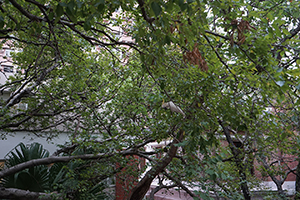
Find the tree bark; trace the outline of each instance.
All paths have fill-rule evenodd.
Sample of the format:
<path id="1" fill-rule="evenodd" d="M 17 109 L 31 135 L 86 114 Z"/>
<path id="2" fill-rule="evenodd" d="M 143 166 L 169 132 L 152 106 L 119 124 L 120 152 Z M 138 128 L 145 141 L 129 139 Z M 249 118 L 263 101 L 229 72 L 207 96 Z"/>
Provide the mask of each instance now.
<path id="1" fill-rule="evenodd" d="M 118 153 L 114 153 L 94 154 L 88 154 L 73 156 L 65 156 L 61 157 L 55 156 L 44 158 L 31 160 L 26 162 L 21 163 L 10 168 L 0 171 L 0 179 L 7 176 L 14 174 L 27 168 L 36 166 L 41 165 L 48 165 L 53 163 L 64 162 L 68 162 L 72 160 L 78 159 L 85 160 L 95 160 L 106 159 L 118 154 L 123 156 L 130 155 L 135 155 L 138 153 L 134 150 L 126 150 Z"/>
<path id="2" fill-rule="evenodd" d="M 60 194 L 52 193 L 50 194 L 38 192 L 33 192 L 19 189 L 11 188 L 5 188 L 1 187 L 0 190 L 0 198 L 3 199 L 8 199 L 27 200 L 46 200 L 61 199 Z"/>
<path id="3" fill-rule="evenodd" d="M 152 182 L 155 177 L 165 169 L 175 156 L 177 152 L 178 147 L 174 145 L 182 141 L 184 131 L 180 130 L 177 137 L 172 141 L 171 146 L 169 150 L 162 160 L 158 162 L 155 166 L 151 168 L 139 182 L 135 188 L 132 191 L 128 199 L 129 200 L 142 200 L 149 189 Z"/>
<path id="4" fill-rule="evenodd" d="M 278 192 L 280 198 L 282 199 L 286 199 L 286 196 L 284 191 L 282 187 L 283 184 L 285 179 L 287 177 L 288 173 L 284 176 L 286 177 L 284 178 L 280 180 L 275 177 L 275 176 L 270 173 L 269 174 L 270 168 L 270 167 L 267 162 L 265 157 L 263 156 L 261 156 L 259 157 L 262 163 L 264 168 L 267 170 L 268 174 L 275 184 L 277 188 L 277 192 Z"/>
<path id="5" fill-rule="evenodd" d="M 298 160 L 298 163 L 296 171 L 296 180 L 295 184 L 296 192 L 295 200 L 300 200 L 300 163 Z"/>
<path id="6" fill-rule="evenodd" d="M 249 188 L 247 184 L 247 179 L 245 171 L 246 170 L 244 166 L 243 162 L 241 158 L 241 152 L 234 144 L 230 134 L 229 128 L 224 126 L 221 120 L 219 120 L 219 123 L 223 129 L 223 131 L 226 137 L 226 139 L 229 144 L 229 146 L 233 155 L 235 164 L 237 166 L 239 173 L 239 178 L 241 182 L 241 187 L 240 185 L 245 200 L 251 200 L 251 196 Z"/>

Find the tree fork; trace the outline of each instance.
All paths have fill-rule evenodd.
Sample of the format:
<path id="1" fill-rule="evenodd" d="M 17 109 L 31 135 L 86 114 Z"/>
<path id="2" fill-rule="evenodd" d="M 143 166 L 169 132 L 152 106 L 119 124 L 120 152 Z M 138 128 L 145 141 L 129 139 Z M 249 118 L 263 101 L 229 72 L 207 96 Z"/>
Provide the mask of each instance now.
<path id="1" fill-rule="evenodd" d="M 184 135 L 184 131 L 180 130 L 176 138 L 172 141 L 171 146 L 166 156 L 147 172 L 144 177 L 140 180 L 136 187 L 132 190 L 131 194 L 128 199 L 129 200 L 142 200 L 149 189 L 152 182 L 155 177 L 160 173 L 164 171 L 164 170 L 169 164 L 176 155 L 178 148 L 179 147 L 175 146 L 177 144 L 182 141 Z"/>

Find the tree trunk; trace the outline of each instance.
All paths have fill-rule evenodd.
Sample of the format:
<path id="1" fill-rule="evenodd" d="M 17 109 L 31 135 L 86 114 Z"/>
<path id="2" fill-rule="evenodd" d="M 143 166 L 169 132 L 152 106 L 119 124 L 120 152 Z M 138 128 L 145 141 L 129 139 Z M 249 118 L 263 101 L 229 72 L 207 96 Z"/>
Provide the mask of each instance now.
<path id="1" fill-rule="evenodd" d="M 131 194 L 128 199 L 129 200 L 142 200 L 149 189 L 154 178 L 165 169 L 175 156 L 177 152 L 178 147 L 174 145 L 182 141 L 184 131 L 180 130 L 177 137 L 173 140 L 170 148 L 166 156 L 164 156 L 162 160 L 155 165 L 155 166 L 151 168 L 139 182 L 136 187 L 132 190 Z"/>
<path id="2" fill-rule="evenodd" d="M 268 174 L 275 184 L 277 188 L 277 192 L 278 192 L 280 198 L 282 199 L 286 199 L 286 196 L 282 187 L 283 183 L 284 183 L 284 179 L 279 180 L 279 179 L 275 178 L 277 177 L 275 176 L 270 173 L 269 174 L 270 167 L 267 163 L 265 157 L 261 155 L 260 158 L 259 156 L 261 162 L 262 162 L 264 168 L 267 170 Z"/>
<path id="3" fill-rule="evenodd" d="M 223 131 L 226 137 L 226 139 L 229 144 L 229 146 L 233 155 L 235 164 L 237 166 L 239 173 L 239 178 L 241 182 L 241 187 L 240 185 L 245 200 L 251 200 L 251 197 L 249 189 L 247 184 L 246 173 L 245 174 L 246 168 L 244 167 L 243 160 L 243 156 L 241 150 L 237 147 L 235 146 L 230 134 L 229 128 L 224 126 L 222 122 L 222 121 L 219 120 L 219 123 L 223 129 Z"/>
<path id="4" fill-rule="evenodd" d="M 33 192 L 19 189 L 11 188 L 6 188 L 0 187 L 0 198 L 3 199 L 10 199 L 29 200 L 45 200 L 62 199 L 61 194 L 51 193 L 50 194 L 38 192 Z"/>
<path id="5" fill-rule="evenodd" d="M 239 175 L 240 173 L 240 179 L 242 182 L 241 187 L 243 194 L 243 195 L 245 199 L 246 200 L 251 200 L 251 196 L 250 193 L 246 180 L 246 175 L 243 171 L 239 170 L 240 171 Z M 244 170 L 243 168 L 242 170 Z"/>
<path id="6" fill-rule="evenodd" d="M 299 161 L 297 166 L 296 173 L 296 180 L 295 184 L 296 192 L 295 200 L 300 200 L 300 163 Z"/>
<path id="7" fill-rule="evenodd" d="M 278 186 L 276 183 L 278 193 L 281 199 L 285 200 L 286 198 L 285 192 L 284 191 L 282 187 L 282 184 L 278 184 Z"/>

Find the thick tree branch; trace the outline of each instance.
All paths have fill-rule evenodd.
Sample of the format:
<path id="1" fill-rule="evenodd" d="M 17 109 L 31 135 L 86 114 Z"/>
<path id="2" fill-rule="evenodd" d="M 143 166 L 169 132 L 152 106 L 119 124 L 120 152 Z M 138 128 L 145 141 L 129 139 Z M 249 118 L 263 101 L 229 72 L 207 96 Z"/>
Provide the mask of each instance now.
<path id="1" fill-rule="evenodd" d="M 275 184 L 277 188 L 278 193 L 281 197 L 285 199 L 285 194 L 283 189 L 282 186 L 284 182 L 284 180 L 282 179 L 280 180 L 276 178 L 276 176 L 271 173 L 271 171 L 270 167 L 267 162 L 265 157 L 261 155 L 260 157 L 259 155 L 259 159 L 263 165 L 263 166 L 267 172 L 268 174 Z"/>
<path id="2" fill-rule="evenodd" d="M 64 162 L 68 162 L 72 160 L 78 159 L 85 160 L 99 160 L 109 158 L 116 155 L 120 155 L 124 156 L 131 155 L 136 155 L 136 151 L 132 150 L 126 150 L 116 153 L 112 153 L 96 154 L 88 154 L 73 156 L 56 157 L 52 157 L 37 159 L 32 160 L 25 162 L 4 170 L 0 171 L 0 178 L 2 178 L 16 173 L 27 168 L 40 165 L 48 165 L 53 163 Z"/>
<path id="3" fill-rule="evenodd" d="M 25 190 L 18 189 L 12 188 L 6 188 L 0 187 L 0 198 L 3 199 L 13 199 L 32 200 L 48 200 L 59 199 L 63 199 L 61 198 L 60 198 L 60 194 L 52 193 L 49 194 L 45 193 L 37 192 L 33 192 Z"/>
<path id="4" fill-rule="evenodd" d="M 25 16 L 28 18 L 33 21 L 39 21 L 37 22 L 43 21 L 47 21 L 43 18 L 41 18 L 34 15 L 25 10 L 23 7 L 14 0 L 9 0 L 12 4 L 15 7 Z"/>
<path id="5" fill-rule="evenodd" d="M 116 155 L 120 155 L 124 156 L 131 155 L 139 155 L 144 158 L 143 152 L 141 152 L 137 151 L 135 147 L 120 152 L 116 152 L 99 154 L 88 154 L 72 156 L 66 156 L 60 157 L 56 156 L 63 152 L 69 150 L 76 148 L 79 145 L 75 144 L 57 151 L 50 157 L 46 158 L 36 159 L 21 163 L 13 167 L 0 171 L 0 179 L 30 167 L 41 165 L 48 165 L 53 163 L 62 162 L 68 162 L 72 160 L 78 159 L 85 160 L 97 160 L 109 158 Z M 101 143 L 102 143 L 113 140 L 120 137 L 122 134 L 112 138 L 111 138 L 101 141 L 97 141 Z M 146 144 L 153 140 L 149 139 L 139 145 L 136 146 L 140 147 L 142 144 Z"/>
<path id="6" fill-rule="evenodd" d="M 154 178 L 165 169 L 176 155 L 178 147 L 175 145 L 182 141 L 184 133 L 184 131 L 180 129 L 177 136 L 178 137 L 174 139 L 170 145 L 170 148 L 166 155 L 153 167 L 149 170 L 139 182 L 135 188 L 133 189 L 131 194 L 128 200 L 142 200 L 149 189 L 150 186 Z"/>
<path id="7" fill-rule="evenodd" d="M 19 164 L 7 169 L 0 171 L 0 178 L 2 178 L 16 173 L 27 168 L 40 165 L 48 165 L 53 163 L 62 162 L 68 162 L 75 159 L 89 160 L 98 159 L 102 159 L 111 157 L 116 154 L 112 153 L 108 153 L 110 154 L 99 154 L 95 155 L 93 154 L 89 154 L 74 156 L 56 157 L 52 157 L 37 159 L 32 160 Z"/>
<path id="8" fill-rule="evenodd" d="M 156 18 L 151 18 L 147 15 L 144 5 L 145 4 L 143 0 L 137 0 L 138 3 L 142 13 L 143 18 L 150 24 L 152 24 L 152 23 L 155 19 Z"/>

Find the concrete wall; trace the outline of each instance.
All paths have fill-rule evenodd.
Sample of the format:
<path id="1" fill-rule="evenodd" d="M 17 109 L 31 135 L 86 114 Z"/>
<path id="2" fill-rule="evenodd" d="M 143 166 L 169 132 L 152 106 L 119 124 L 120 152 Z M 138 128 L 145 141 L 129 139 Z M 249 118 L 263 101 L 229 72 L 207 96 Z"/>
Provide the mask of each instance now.
<path id="1" fill-rule="evenodd" d="M 192 200 L 194 199 L 185 192 L 186 191 L 180 190 L 180 191 L 173 189 L 168 189 L 170 190 L 163 189 L 155 194 L 154 199 L 155 200 Z M 281 200 L 281 199 L 278 195 L 277 191 L 252 191 L 251 194 L 251 199 L 254 200 L 267 200 L 265 199 L 274 200 Z M 218 197 L 212 194 L 211 197 L 212 197 L 216 200 L 228 200 L 228 198 Z M 146 195 L 146 199 L 149 199 L 150 195 L 150 193 L 155 187 L 156 186 L 151 186 L 151 187 L 147 194 Z M 287 194 L 288 199 L 293 199 L 293 195 L 289 194 Z"/>
<path id="2" fill-rule="evenodd" d="M 63 144 L 68 141 L 68 135 L 65 133 L 60 134 L 59 137 L 55 138 L 51 141 L 47 141 L 46 138 L 41 138 L 31 133 L 22 132 L 18 132 L 14 134 L 9 133 L 6 137 L 6 139 L 2 138 L 0 138 L 0 160 L 4 159 L 5 155 L 17 145 L 21 142 L 25 144 L 30 144 L 34 142 L 37 142 L 43 145 L 44 149 L 48 150 L 50 153 L 50 155 L 56 151 L 57 149 L 57 145 L 59 144 Z M 0 133 L 0 135 L 4 134 L 5 133 Z"/>

